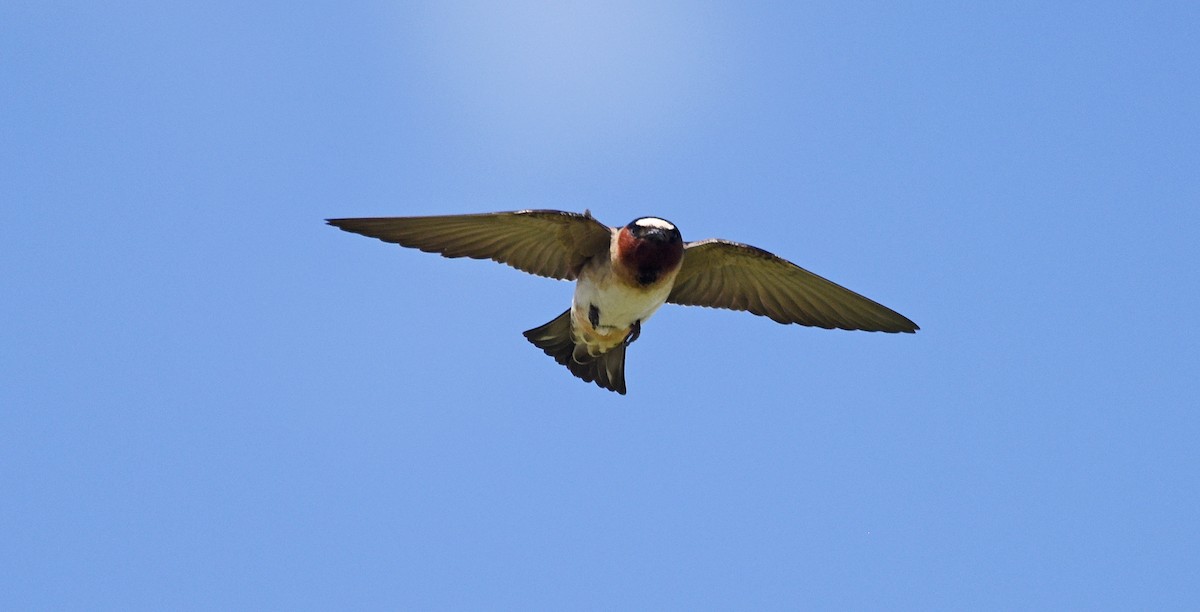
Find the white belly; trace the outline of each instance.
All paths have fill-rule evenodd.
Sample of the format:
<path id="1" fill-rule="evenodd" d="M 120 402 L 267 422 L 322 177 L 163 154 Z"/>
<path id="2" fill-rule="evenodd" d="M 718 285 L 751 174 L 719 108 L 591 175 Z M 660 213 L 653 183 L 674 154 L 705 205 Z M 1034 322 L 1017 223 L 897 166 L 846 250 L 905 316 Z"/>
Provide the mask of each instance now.
<path id="1" fill-rule="evenodd" d="M 587 266 L 582 272 L 577 283 L 572 306 L 573 314 L 579 319 L 588 320 L 590 310 L 593 306 L 599 311 L 599 324 L 595 327 L 602 333 L 619 330 L 626 330 L 636 322 L 644 322 L 665 303 L 671 289 L 672 282 L 662 282 L 649 289 L 632 287 L 617 281 L 608 265 Z"/>
<path id="2" fill-rule="evenodd" d="M 593 307 L 598 310 L 598 331 L 606 331 L 620 329 L 627 329 L 636 322 L 645 322 L 665 301 L 671 288 L 667 286 L 651 291 L 642 291 L 615 284 L 604 286 L 585 282 L 581 279 L 576 288 L 572 308 L 586 318 Z"/>

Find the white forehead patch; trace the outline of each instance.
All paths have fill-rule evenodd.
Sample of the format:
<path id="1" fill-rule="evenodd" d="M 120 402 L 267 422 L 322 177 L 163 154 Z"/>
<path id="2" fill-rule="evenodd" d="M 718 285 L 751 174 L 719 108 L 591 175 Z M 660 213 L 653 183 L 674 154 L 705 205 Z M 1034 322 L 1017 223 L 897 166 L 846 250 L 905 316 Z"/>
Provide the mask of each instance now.
<path id="1" fill-rule="evenodd" d="M 652 217 L 645 217 L 634 221 L 635 225 L 643 227 L 650 227 L 668 230 L 674 230 L 675 226 L 664 219 Z"/>

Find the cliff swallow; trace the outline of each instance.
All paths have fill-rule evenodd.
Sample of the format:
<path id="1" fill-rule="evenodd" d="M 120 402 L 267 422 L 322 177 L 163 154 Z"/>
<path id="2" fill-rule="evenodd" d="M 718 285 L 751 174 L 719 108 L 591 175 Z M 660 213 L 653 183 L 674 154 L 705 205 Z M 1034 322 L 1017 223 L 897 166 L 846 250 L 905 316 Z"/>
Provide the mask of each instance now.
<path id="1" fill-rule="evenodd" d="M 328 219 L 328 223 L 343 230 L 452 258 L 491 259 L 531 274 L 576 282 L 571 308 L 542 326 L 523 332 L 527 339 L 581 379 L 625 395 L 624 362 L 627 347 L 638 338 L 642 325 L 665 303 L 741 310 L 768 317 L 780 323 L 853 330 L 914 333 L 919 328 L 911 319 L 757 247 L 716 239 L 685 243 L 675 225 L 658 217 L 641 217 L 620 228 L 609 228 L 586 212 L 582 214 L 550 210 L 527 210 L 512 212 L 439 216 Z"/>

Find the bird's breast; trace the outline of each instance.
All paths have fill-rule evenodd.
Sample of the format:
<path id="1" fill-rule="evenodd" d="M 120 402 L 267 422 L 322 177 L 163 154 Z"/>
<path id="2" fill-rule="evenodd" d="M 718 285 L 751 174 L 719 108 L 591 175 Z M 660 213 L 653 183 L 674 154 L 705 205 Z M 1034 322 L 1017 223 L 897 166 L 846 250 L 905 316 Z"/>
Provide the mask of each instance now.
<path id="1" fill-rule="evenodd" d="M 670 272 L 648 286 L 630 282 L 615 272 L 609 259 L 598 258 L 584 267 L 577 282 L 572 307 L 572 320 L 578 334 L 590 344 L 595 342 L 605 350 L 624 340 L 635 322 L 644 323 L 667 300 L 677 269 Z"/>

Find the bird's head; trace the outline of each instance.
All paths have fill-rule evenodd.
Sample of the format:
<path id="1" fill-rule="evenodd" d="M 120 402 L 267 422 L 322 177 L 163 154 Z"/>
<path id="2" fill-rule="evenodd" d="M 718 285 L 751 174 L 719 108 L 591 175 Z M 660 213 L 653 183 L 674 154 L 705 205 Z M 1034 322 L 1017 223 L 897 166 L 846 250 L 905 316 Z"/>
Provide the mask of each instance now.
<path id="1" fill-rule="evenodd" d="M 642 217 L 632 221 L 620 230 L 616 244 L 616 260 L 638 284 L 645 286 L 656 282 L 677 269 L 682 258 L 684 246 L 680 232 L 675 225 L 663 219 L 654 217 Z"/>

